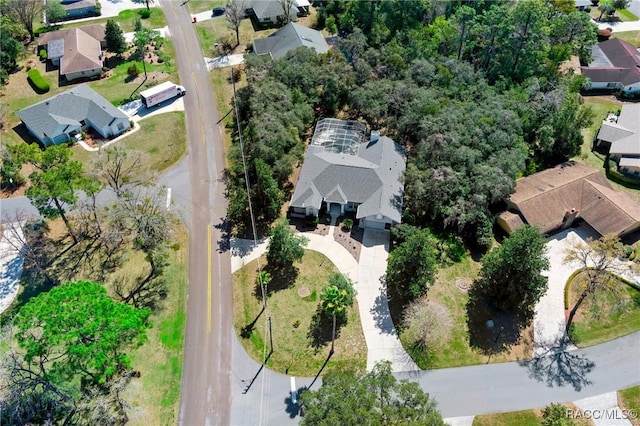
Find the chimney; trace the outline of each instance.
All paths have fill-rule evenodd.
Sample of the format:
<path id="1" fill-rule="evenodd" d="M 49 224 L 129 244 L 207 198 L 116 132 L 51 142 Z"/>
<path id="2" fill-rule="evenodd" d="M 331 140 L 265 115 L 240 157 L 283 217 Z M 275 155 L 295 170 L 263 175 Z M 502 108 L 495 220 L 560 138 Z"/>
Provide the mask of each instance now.
<path id="1" fill-rule="evenodd" d="M 579 212 L 577 208 L 570 208 L 572 209 L 566 211 L 563 218 L 562 225 L 562 229 L 566 229 L 566 228 L 570 227 L 576 218 Z"/>

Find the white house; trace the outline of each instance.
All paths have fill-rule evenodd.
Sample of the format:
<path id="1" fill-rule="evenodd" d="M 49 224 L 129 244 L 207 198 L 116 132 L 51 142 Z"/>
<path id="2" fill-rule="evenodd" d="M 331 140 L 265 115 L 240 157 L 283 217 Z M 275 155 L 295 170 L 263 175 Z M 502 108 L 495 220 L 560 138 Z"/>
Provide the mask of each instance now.
<path id="1" fill-rule="evenodd" d="M 403 190 L 404 188 L 401 177 L 406 167 L 406 154 L 403 148 L 387 137 L 380 136 L 378 132 L 373 132 L 370 140 L 364 140 L 365 126 L 361 122 L 332 119 L 322 119 L 317 124 L 312 141 L 307 150 L 302 168 L 290 204 L 290 215 L 299 217 L 317 216 L 323 208 L 335 215 L 353 212 L 361 227 L 366 228 L 384 229 L 401 222 Z"/>
<path id="2" fill-rule="evenodd" d="M 19 111 L 17 114 L 30 132 L 44 145 L 59 144 L 69 140 L 75 135 L 87 129 L 91 128 L 105 138 L 117 136 L 127 130 L 130 126 L 128 117 L 87 85 L 83 84 Z"/>
<path id="3" fill-rule="evenodd" d="M 615 116 L 603 121 L 602 125 L 597 135 L 596 140 L 597 146 L 609 147 L 609 158 L 616 162 L 619 171 L 626 173 L 635 177 L 640 177 L 640 104 L 624 104 L 619 115 L 616 119 Z"/>

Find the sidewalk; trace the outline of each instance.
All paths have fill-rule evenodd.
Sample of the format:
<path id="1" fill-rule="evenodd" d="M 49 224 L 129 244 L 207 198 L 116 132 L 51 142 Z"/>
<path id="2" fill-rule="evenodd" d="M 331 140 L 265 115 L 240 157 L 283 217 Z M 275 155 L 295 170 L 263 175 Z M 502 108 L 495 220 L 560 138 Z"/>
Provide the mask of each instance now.
<path id="1" fill-rule="evenodd" d="M 302 234 L 310 240 L 306 248 L 321 253 L 331 260 L 339 271 L 352 279 L 356 290 L 359 312 L 368 351 L 367 360 L 367 367 L 369 371 L 378 360 L 391 360 L 393 372 L 413 371 L 418 369 L 401 345 L 391 319 L 388 307 L 385 289 L 380 280 L 386 269 L 386 261 L 388 254 L 388 232 L 367 230 L 364 235 L 362 250 L 360 256 L 360 265 L 347 250 L 333 239 L 333 231 L 325 236 L 314 234 Z M 248 263 L 256 259 L 266 252 L 268 240 L 261 240 L 255 248 L 251 240 L 231 239 L 231 269 L 233 273 Z"/>

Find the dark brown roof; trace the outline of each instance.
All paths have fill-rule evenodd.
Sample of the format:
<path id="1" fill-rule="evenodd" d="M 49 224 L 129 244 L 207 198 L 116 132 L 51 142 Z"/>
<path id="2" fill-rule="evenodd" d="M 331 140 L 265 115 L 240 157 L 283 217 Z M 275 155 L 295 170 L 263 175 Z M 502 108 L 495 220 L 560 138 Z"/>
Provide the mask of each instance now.
<path id="1" fill-rule="evenodd" d="M 581 216 L 597 231 L 603 235 L 608 233 L 623 234 L 630 230 L 637 228 L 640 221 L 640 205 L 634 201 L 626 194 L 587 180 L 584 185 L 583 190 Z"/>
<path id="2" fill-rule="evenodd" d="M 522 214 L 527 222 L 532 226 L 538 227 L 542 233 L 549 232 L 561 226 L 565 213 L 572 209 L 582 210 L 581 201 L 582 201 L 583 181 L 586 179 L 611 188 L 605 177 L 601 175 L 599 171 L 575 162 L 566 162 L 554 168 L 542 171 L 516 181 L 515 192 L 508 198 Z"/>
<path id="3" fill-rule="evenodd" d="M 607 57 L 614 67 L 629 68 L 635 68 L 640 61 L 639 58 L 639 54 L 635 47 L 627 42 L 617 38 L 613 38 L 598 44 L 598 45 L 602 51 Z"/>

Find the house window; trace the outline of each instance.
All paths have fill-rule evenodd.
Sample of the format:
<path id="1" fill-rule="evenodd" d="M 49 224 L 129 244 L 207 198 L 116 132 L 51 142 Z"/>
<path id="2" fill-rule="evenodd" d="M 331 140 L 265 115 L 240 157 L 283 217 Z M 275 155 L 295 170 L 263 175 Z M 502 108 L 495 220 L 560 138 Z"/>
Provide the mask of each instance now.
<path id="1" fill-rule="evenodd" d="M 265 16 L 264 21 L 271 21 L 271 17 L 266 17 Z"/>
<path id="2" fill-rule="evenodd" d="M 121 122 L 119 122 L 117 126 L 118 130 L 123 130 L 124 128 L 124 124 Z"/>
<path id="3" fill-rule="evenodd" d="M 615 88 L 617 85 L 617 83 L 608 83 L 606 87 L 609 88 Z"/>

